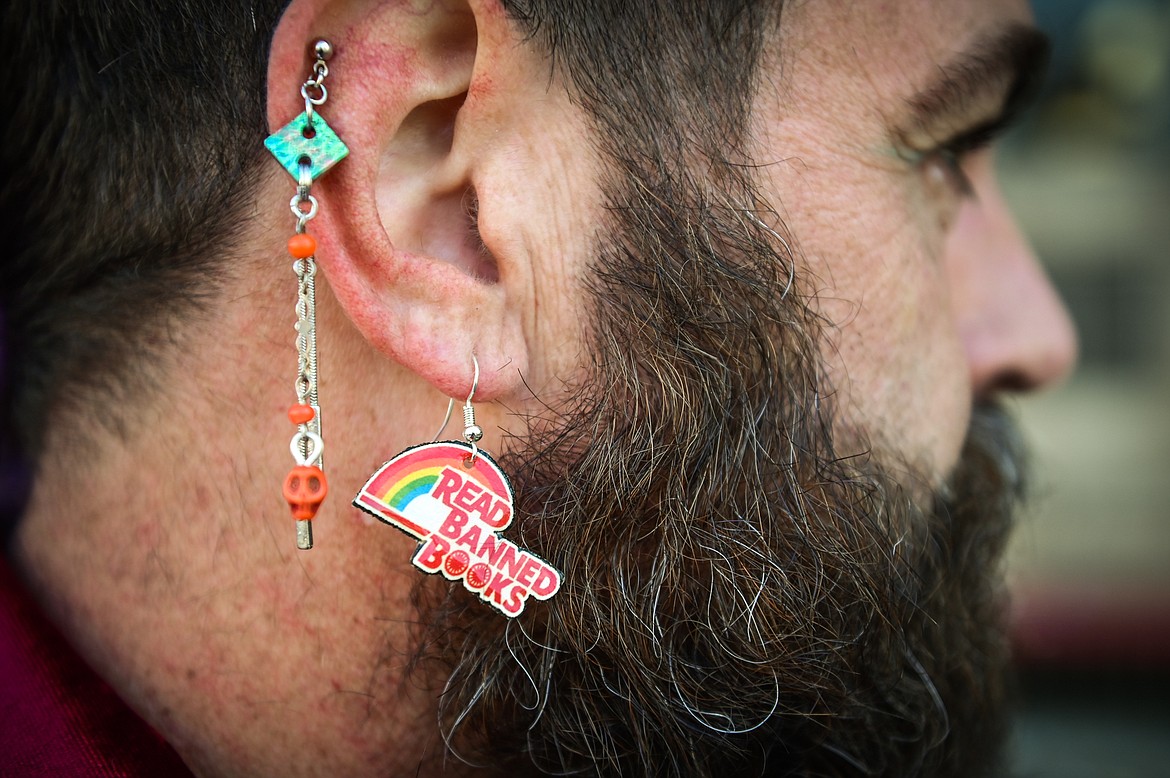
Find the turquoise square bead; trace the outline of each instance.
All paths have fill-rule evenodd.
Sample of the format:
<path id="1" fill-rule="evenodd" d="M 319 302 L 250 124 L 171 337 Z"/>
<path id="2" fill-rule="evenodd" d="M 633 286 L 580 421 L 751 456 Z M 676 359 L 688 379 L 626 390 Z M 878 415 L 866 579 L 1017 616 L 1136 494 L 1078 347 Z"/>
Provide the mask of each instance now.
<path id="1" fill-rule="evenodd" d="M 309 172 L 313 181 L 348 155 L 348 148 L 319 114 L 313 114 L 312 137 L 306 137 L 307 117 L 302 112 L 285 126 L 265 139 L 265 145 L 278 161 L 295 180 L 299 180 L 299 165 L 302 157 L 307 157 L 310 163 Z"/>

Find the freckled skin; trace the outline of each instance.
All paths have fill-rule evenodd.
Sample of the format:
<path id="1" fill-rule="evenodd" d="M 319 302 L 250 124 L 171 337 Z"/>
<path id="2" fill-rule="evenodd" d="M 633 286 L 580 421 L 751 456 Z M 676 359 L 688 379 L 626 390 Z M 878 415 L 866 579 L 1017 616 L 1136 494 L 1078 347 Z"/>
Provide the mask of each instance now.
<path id="1" fill-rule="evenodd" d="M 485 449 L 502 454 L 504 431 L 523 435 L 525 416 L 564 401 L 563 384 L 586 364 L 581 284 L 602 215 L 598 161 L 589 122 L 545 61 L 511 26 L 496 3 L 338 5 L 297 0 L 277 31 L 270 65 L 269 124 L 278 128 L 303 107 L 295 88 L 305 78 L 304 40 L 327 34 L 336 46 L 323 115 L 351 148 L 351 156 L 314 186 L 322 211 L 309 230 L 318 239 L 322 419 L 331 496 L 315 519 L 317 547 L 298 554 L 280 484 L 289 467 L 287 407 L 292 399 L 294 282 L 283 247 L 293 226 L 287 209 L 293 182 L 275 167 L 261 184 L 240 255 L 214 314 L 191 324 L 168 381 L 137 412 L 141 430 L 124 440 L 104 440 L 101 455 L 77 462 L 67 430 L 52 431 L 33 501 L 16 542 L 22 568 L 87 658 L 203 775 L 375 775 L 441 774 L 434 710 L 442 679 L 421 674 L 404 681 L 410 636 L 413 541 L 366 518 L 347 503 L 372 471 L 404 447 L 433 438 L 448 397 L 466 396 L 473 347 L 484 369 L 477 408 Z M 755 157 L 763 164 L 761 184 L 798 242 L 804 273 L 820 280 L 820 310 L 838 326 L 824 352 L 845 424 L 941 476 L 955 460 L 972 400 L 1023 359 L 1018 328 L 988 335 L 1013 312 L 996 309 L 1004 284 L 1030 289 L 1028 358 L 1050 378 L 1066 370 L 1072 349 L 1068 324 L 998 203 L 988 165 L 972 170 L 980 200 L 939 205 L 921 175 L 887 150 L 880 119 L 937 64 L 996 19 L 1027 19 L 1025 5 L 1014 0 L 907 0 L 881 4 L 820 0 L 786 7 L 781 35 L 770 42 L 752 118 Z M 488 258 L 473 249 L 463 198 L 472 187 L 478 198 L 478 234 Z M 955 209 L 951 231 L 939 229 L 938 208 Z M 499 280 L 479 278 L 478 262 L 491 262 Z"/>

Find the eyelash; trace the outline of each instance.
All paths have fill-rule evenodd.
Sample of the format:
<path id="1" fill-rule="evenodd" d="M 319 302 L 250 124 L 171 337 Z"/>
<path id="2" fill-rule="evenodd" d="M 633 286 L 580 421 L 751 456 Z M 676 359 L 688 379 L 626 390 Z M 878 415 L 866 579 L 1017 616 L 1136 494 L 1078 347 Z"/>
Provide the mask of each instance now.
<path id="1" fill-rule="evenodd" d="M 987 149 L 1013 124 L 1017 114 L 1017 111 L 1006 111 L 1000 117 L 963 132 L 941 143 L 921 155 L 920 162 L 923 166 L 937 165 L 957 193 L 964 197 L 974 196 L 974 186 L 963 168 L 964 161 L 970 156 Z"/>

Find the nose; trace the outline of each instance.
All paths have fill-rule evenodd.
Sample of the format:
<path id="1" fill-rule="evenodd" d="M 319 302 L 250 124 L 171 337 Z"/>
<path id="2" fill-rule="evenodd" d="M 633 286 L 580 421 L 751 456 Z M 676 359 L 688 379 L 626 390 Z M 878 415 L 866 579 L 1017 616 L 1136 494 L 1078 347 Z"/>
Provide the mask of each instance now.
<path id="1" fill-rule="evenodd" d="M 1069 315 L 1011 214 L 996 181 L 990 157 L 970 173 L 975 196 L 961 206 L 946 246 L 947 269 L 951 283 L 952 304 L 967 357 L 975 397 L 983 398 L 1001 391 L 1033 390 L 1058 382 L 1070 373 L 1076 358 L 1076 335 Z"/>

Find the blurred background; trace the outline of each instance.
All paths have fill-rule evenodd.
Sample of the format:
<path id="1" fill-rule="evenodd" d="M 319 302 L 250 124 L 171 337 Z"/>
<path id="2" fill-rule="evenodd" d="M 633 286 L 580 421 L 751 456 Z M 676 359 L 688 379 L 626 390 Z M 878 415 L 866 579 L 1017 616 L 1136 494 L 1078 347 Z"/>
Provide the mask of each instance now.
<path id="1" fill-rule="evenodd" d="M 1033 0 L 1039 25 L 1053 37 L 1052 73 L 1040 105 L 1004 143 L 999 162 L 1004 190 L 1076 320 L 1081 342 L 1080 370 L 1063 388 L 1020 403 L 1019 414 L 1034 448 L 1036 501 L 1016 534 L 1008 559 L 1014 599 L 1013 636 L 1020 667 L 1020 716 L 1014 737 L 1013 764 L 1015 775 L 1040 778 L 1115 778 L 1170 776 L 1170 165 L 1170 0 Z"/>
<path id="2" fill-rule="evenodd" d="M 1079 372 L 1062 388 L 1020 403 L 1018 410 L 1034 451 L 1036 501 L 1017 532 L 1007 561 L 1014 599 L 1013 636 L 1019 667 L 1019 716 L 1013 740 L 1012 773 L 1021 778 L 1170 778 L 1170 0 L 1033 0 L 1039 25 L 1053 37 L 1054 49 L 1050 78 L 1039 105 L 1004 143 L 998 160 L 1005 192 L 1068 305 L 1079 330 L 1082 351 Z M 12 514 L 21 501 L 28 475 L 8 462 L 0 436 L 0 515 Z"/>

